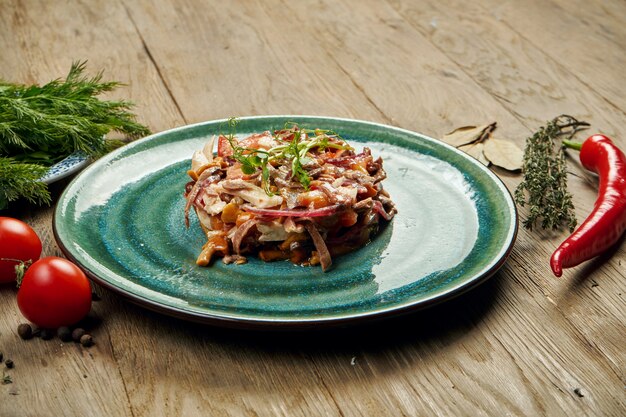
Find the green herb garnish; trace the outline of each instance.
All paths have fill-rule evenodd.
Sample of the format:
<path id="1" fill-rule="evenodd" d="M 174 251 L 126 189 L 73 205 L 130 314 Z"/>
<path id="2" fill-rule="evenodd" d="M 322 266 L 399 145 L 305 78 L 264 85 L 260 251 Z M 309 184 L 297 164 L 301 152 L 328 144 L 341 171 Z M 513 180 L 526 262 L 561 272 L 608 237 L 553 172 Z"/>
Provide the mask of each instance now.
<path id="1" fill-rule="evenodd" d="M 10 158 L 0 157 L 0 209 L 6 208 L 9 202 L 22 197 L 26 198 L 29 202 L 39 204 L 49 204 L 51 200 L 50 194 L 46 185 L 38 180 L 47 172 L 47 167 L 41 165 L 21 163 L 15 161 Z"/>
<path id="2" fill-rule="evenodd" d="M 301 129 L 294 123 L 290 122 L 286 123 L 283 130 L 275 133 L 274 138 L 278 141 L 283 143 L 268 150 L 247 148 L 240 146 L 235 138 L 238 122 L 237 118 L 230 118 L 227 123 L 230 130 L 229 134 L 225 136 L 233 150 L 233 158 L 241 163 L 242 172 L 247 175 L 255 174 L 260 168 L 263 188 L 269 196 L 274 194 L 271 190 L 269 164 L 274 162 L 282 164 L 289 164 L 291 168 L 291 179 L 295 178 L 307 191 L 310 186 L 311 179 L 304 166 L 312 160 L 307 154 L 314 148 L 318 148 L 323 151 L 329 148 L 350 150 L 354 149 L 346 144 L 340 136 L 330 130 L 314 129 L 316 130 Z M 291 140 L 287 142 L 283 139 L 292 136 Z M 303 133 L 307 139 L 303 140 Z M 332 139 L 341 141 L 339 143 Z"/>
<path id="3" fill-rule="evenodd" d="M 130 139 L 150 133 L 148 128 L 136 122 L 135 117 L 130 111 L 134 104 L 121 100 L 107 101 L 96 98 L 99 94 L 112 91 L 123 84 L 116 82 L 102 82 L 102 72 L 91 78 L 84 76 L 85 62 L 78 62 L 73 64 L 65 80 L 54 80 L 42 86 L 34 85 L 29 86 L 4 82 L 0 82 L 0 165 L 2 172 L 0 179 L 0 208 L 8 202 L 23 197 L 32 202 L 49 203 L 50 198 L 44 185 L 37 185 L 37 181 L 49 166 L 79 150 L 92 157 L 101 156 L 123 142 L 106 140 L 105 135 L 112 131 L 120 132 Z"/>
<path id="4" fill-rule="evenodd" d="M 566 115 L 562 115 L 550 121 L 527 139 L 522 170 L 524 178 L 515 191 L 515 200 L 521 206 L 529 205 L 529 217 L 522 224 L 530 230 L 540 220 L 542 228 L 556 230 L 565 224 L 571 231 L 577 226 L 571 194 L 567 191 L 567 173 L 565 157 L 562 144 L 556 142 L 560 137 L 566 135 L 570 138 L 589 124 Z"/>

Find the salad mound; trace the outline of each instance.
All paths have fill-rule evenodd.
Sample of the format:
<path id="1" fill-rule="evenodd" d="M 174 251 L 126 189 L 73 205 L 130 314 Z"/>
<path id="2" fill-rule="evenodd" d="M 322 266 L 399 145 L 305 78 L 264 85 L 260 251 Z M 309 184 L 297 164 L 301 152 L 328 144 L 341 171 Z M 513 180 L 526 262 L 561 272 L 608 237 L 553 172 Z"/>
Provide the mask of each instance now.
<path id="1" fill-rule="evenodd" d="M 397 211 L 388 193 L 383 189 L 382 182 L 386 177 L 381 157 L 375 159 L 367 147 L 358 153 L 335 132 L 318 129 L 310 130 L 291 125 L 273 133 L 266 131 L 238 140 L 234 134 L 215 136 L 200 150 L 194 152 L 188 173 L 191 178 L 185 189 L 185 222 L 189 228 L 189 212 L 193 207 L 207 239 L 196 261 L 197 265 L 206 266 L 216 257 L 221 257 L 224 263 L 246 263 L 246 255 L 256 255 L 264 261 L 288 260 L 299 265 L 320 265 L 325 272 L 331 267 L 333 257 L 352 251 L 367 244 L 377 231 L 381 221 L 390 221 Z M 217 155 L 212 154 L 217 139 Z"/>

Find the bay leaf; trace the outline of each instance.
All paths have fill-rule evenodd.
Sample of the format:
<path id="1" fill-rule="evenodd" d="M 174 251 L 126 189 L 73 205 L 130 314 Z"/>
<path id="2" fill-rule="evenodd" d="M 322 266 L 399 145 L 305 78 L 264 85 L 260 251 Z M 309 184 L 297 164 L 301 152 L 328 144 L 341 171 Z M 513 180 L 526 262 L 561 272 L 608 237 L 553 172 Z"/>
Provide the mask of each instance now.
<path id="1" fill-rule="evenodd" d="M 484 155 L 492 164 L 510 171 L 522 170 L 523 158 L 524 154 L 522 149 L 512 142 L 501 139 L 491 138 L 484 142 Z"/>
<path id="2" fill-rule="evenodd" d="M 484 142 L 477 142 L 468 144 L 458 147 L 458 149 L 473 157 L 486 166 L 489 166 L 489 160 L 485 157 L 484 152 Z"/>
<path id="3" fill-rule="evenodd" d="M 457 147 L 472 143 L 480 139 L 481 139 L 486 130 L 492 131 L 495 126 L 495 121 L 494 123 L 477 126 L 465 126 L 457 128 L 443 136 L 442 140 L 447 143 L 455 147 Z"/>

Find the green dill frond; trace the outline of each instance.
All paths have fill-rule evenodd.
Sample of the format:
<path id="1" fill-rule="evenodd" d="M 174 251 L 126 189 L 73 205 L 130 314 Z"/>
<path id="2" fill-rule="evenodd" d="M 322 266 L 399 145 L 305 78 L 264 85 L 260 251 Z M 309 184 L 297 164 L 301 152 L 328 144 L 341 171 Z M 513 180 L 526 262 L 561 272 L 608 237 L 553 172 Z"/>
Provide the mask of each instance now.
<path id="1" fill-rule="evenodd" d="M 84 75 L 86 62 L 74 62 L 65 80 L 54 80 L 42 86 L 35 85 L 29 86 L 0 82 L 0 155 L 10 157 L 42 150 L 51 154 L 50 161 L 57 161 L 76 151 L 82 151 L 89 155 L 100 155 L 106 150 L 105 135 L 113 131 L 120 132 L 131 138 L 142 136 L 150 133 L 149 129 L 137 122 L 131 111 L 133 104 L 127 101 L 119 100 L 108 101 L 98 99 L 96 95 L 113 90 L 123 84 L 116 82 L 102 82 L 102 72 L 90 78 Z"/>
<path id="2" fill-rule="evenodd" d="M 14 201 L 20 198 L 24 198 L 32 203 L 39 204 L 50 204 L 51 200 L 49 192 L 46 185 L 38 180 L 48 171 L 45 166 L 17 162 L 10 158 L 0 157 L 0 209 L 6 208 L 9 202 Z"/>
<path id="3" fill-rule="evenodd" d="M 0 208 L 4 208 L 9 202 L 22 197 L 35 204 L 50 204 L 50 196 L 46 185 L 38 180 L 47 172 L 48 167 L 79 150 L 92 157 L 98 157 L 121 145 L 120 141 L 105 139 L 109 132 L 120 132 L 130 139 L 150 134 L 149 129 L 136 121 L 131 102 L 122 100 L 101 100 L 97 96 L 123 85 L 116 81 L 102 82 L 102 71 L 91 77 L 85 75 L 86 61 L 73 63 L 65 79 L 57 79 L 42 85 L 23 85 L 0 81 Z"/>

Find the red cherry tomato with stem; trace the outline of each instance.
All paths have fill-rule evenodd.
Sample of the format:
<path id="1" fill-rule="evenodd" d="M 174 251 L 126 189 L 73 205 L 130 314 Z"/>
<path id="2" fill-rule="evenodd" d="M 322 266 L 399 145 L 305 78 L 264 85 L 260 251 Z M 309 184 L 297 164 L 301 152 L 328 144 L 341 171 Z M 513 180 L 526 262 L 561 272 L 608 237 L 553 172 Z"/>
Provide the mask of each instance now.
<path id="1" fill-rule="evenodd" d="M 54 328 L 73 325 L 86 316 L 91 307 L 91 287 L 89 281 L 83 271 L 74 264 L 65 259 L 57 257 L 45 257 L 31 265 L 26 272 L 23 279 L 17 295 L 18 306 L 25 318 L 42 328 Z"/>
<path id="2" fill-rule="evenodd" d="M 6 283 L 16 281 L 16 267 L 22 263 L 27 264 L 37 261 L 41 255 L 42 247 L 41 241 L 33 229 L 27 224 L 17 219 L 6 217 L 0 217 L 0 283 Z"/>

